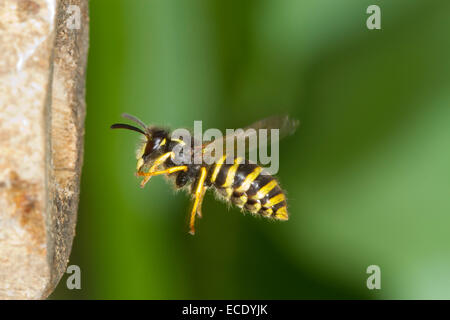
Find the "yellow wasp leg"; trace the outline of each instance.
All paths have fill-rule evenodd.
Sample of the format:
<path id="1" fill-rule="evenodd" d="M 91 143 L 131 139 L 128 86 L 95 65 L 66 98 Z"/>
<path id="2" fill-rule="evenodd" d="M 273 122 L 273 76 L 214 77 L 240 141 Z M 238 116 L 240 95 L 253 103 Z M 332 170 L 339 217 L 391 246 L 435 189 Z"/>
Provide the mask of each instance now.
<path id="1" fill-rule="evenodd" d="M 195 234 L 195 226 L 194 228 L 196 213 L 197 215 L 199 209 L 198 209 L 200 204 L 201 207 L 202 200 L 204 195 L 204 190 L 205 188 L 204 183 L 206 179 L 207 171 L 205 167 L 200 168 L 200 177 L 199 177 L 197 186 L 195 192 L 195 198 L 192 209 L 190 217 L 190 221 L 189 225 L 190 229 L 189 233 L 193 235 Z"/>
<path id="2" fill-rule="evenodd" d="M 163 174 L 168 174 L 173 173 L 179 171 L 185 171 L 187 170 L 187 166 L 174 166 L 176 167 L 171 167 L 165 170 L 159 171 L 148 172 L 146 173 L 142 172 L 138 173 L 138 176 L 151 176 Z"/>
<path id="3" fill-rule="evenodd" d="M 172 152 L 167 152 L 156 159 L 154 163 L 147 173 L 151 173 L 155 171 L 157 167 L 163 163 L 170 157 L 174 155 L 174 153 Z M 150 179 L 152 175 L 145 175 L 145 177 L 141 184 L 141 187 L 144 187 L 145 185 Z M 141 176 L 142 174 L 142 172 L 138 171 L 137 175 Z"/>
<path id="4" fill-rule="evenodd" d="M 205 186 L 202 190 L 202 194 L 200 196 L 199 205 L 198 203 L 197 210 L 197 216 L 200 218 L 202 218 L 202 204 L 205 193 L 207 188 Z"/>
<path id="5" fill-rule="evenodd" d="M 139 176 L 143 176 L 147 178 L 152 176 L 164 174 L 169 174 L 180 171 L 185 171 L 187 170 L 187 166 L 175 166 L 162 171 L 144 172 L 138 172 L 137 175 Z M 148 181 L 148 179 L 146 180 L 144 179 L 141 183 L 141 187 L 144 187 L 145 185 Z"/>

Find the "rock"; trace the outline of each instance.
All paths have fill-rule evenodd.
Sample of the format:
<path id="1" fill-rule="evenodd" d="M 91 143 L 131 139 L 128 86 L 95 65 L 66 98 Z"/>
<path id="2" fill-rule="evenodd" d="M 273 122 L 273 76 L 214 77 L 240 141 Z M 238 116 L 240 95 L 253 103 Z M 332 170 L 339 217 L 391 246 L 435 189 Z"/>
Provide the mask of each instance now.
<path id="1" fill-rule="evenodd" d="M 0 244 L 0 299 L 45 299 L 55 288 L 66 268 L 75 231 L 82 160 L 85 110 L 85 75 L 88 44 L 88 0 L 2 0 L 0 4 Z M 67 23 L 79 12 L 80 28 L 74 29 Z M 70 4 L 78 7 L 79 11 L 69 9 Z"/>

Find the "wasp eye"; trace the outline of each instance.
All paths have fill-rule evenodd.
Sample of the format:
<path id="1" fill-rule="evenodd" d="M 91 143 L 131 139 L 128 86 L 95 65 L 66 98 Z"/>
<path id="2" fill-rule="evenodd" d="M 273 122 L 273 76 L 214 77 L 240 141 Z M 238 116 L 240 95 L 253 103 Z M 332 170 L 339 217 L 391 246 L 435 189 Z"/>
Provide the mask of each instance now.
<path id="1" fill-rule="evenodd" d="M 145 148 L 143 155 L 143 157 L 147 157 L 149 155 L 154 151 L 154 147 L 155 145 L 154 140 L 149 140 L 146 145 Z"/>

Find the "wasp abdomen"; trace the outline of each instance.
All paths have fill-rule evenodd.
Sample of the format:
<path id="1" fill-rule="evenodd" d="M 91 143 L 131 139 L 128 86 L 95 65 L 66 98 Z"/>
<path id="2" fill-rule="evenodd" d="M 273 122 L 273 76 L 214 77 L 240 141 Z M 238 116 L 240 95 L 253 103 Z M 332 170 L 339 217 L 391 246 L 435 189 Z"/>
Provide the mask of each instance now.
<path id="1" fill-rule="evenodd" d="M 211 166 L 208 175 L 208 182 L 212 184 L 220 195 L 237 206 L 255 214 L 260 214 L 266 217 L 282 220 L 287 220 L 288 218 L 286 199 L 283 191 L 274 177 L 263 173 L 262 167 L 244 160 L 237 158 L 233 164 L 226 164 L 219 162 Z"/>

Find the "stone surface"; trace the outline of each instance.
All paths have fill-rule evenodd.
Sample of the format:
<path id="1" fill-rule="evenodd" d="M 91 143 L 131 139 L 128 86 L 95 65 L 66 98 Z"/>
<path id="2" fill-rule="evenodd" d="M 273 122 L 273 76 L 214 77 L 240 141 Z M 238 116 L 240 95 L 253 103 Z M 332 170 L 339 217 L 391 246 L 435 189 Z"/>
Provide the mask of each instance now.
<path id="1" fill-rule="evenodd" d="M 45 299 L 55 288 L 66 268 L 75 231 L 82 160 L 85 109 L 84 94 L 85 74 L 88 43 L 88 9 L 87 0 L 2 0 L 0 4 L 0 244 L 0 299 Z M 80 29 L 70 29 L 67 23 L 78 11 L 68 10 L 70 5 L 76 5 L 80 10 Z"/>

